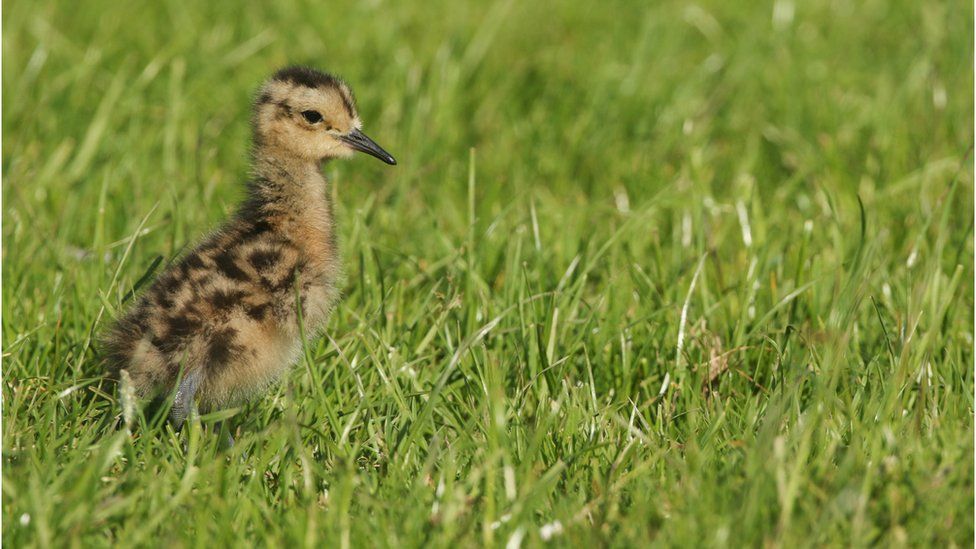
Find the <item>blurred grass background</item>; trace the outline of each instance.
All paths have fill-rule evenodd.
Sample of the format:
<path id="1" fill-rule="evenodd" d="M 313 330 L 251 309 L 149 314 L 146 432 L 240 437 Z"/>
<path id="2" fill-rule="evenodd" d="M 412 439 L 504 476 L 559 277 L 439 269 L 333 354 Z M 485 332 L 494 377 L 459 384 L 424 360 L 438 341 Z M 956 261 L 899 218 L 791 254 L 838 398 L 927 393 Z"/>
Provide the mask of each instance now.
<path id="1" fill-rule="evenodd" d="M 280 544 L 345 546 L 566 545 L 970 545 L 973 541 L 973 10 L 971 3 L 819 0 L 758 2 L 340 2 L 20 2 L 3 5 L 3 541 L 13 546 Z M 238 444 L 226 453 L 197 424 L 181 439 L 164 428 L 117 429 L 118 406 L 89 341 L 158 256 L 168 261 L 233 210 L 246 178 L 249 104 L 264 77 L 291 62 L 340 73 L 355 90 L 366 131 L 401 162 L 393 169 L 365 157 L 325 166 L 336 202 L 346 270 L 345 301 L 291 376 L 268 396 L 237 411 Z"/>

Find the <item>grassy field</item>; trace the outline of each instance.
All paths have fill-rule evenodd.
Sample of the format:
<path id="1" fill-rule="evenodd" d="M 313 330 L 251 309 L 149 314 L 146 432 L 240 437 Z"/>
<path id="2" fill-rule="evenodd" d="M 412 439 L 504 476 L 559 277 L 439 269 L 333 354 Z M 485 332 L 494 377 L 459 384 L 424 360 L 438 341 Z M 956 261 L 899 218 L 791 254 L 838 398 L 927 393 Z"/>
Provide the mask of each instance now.
<path id="1" fill-rule="evenodd" d="M 3 208 L 3 541 L 11 547 L 142 545 L 217 547 L 246 541 L 283 546 L 645 546 L 971 545 L 973 541 L 973 15 L 971 2 L 810 1 L 592 2 L 275 2 L 246 8 L 231 2 L 15 1 L 3 7 Z M 113 385 L 102 382 L 94 339 L 146 272 L 171 260 L 234 209 L 248 172 L 249 104 L 260 81 L 276 68 L 297 61 L 342 74 L 356 90 L 366 131 L 400 160 L 394 169 L 368 157 L 328 165 L 346 265 L 343 300 L 324 337 L 311 342 L 290 377 L 264 398 L 232 411 L 238 444 L 225 451 L 207 428 L 222 416 L 205 416 L 180 435 L 139 415 L 125 428 Z"/>

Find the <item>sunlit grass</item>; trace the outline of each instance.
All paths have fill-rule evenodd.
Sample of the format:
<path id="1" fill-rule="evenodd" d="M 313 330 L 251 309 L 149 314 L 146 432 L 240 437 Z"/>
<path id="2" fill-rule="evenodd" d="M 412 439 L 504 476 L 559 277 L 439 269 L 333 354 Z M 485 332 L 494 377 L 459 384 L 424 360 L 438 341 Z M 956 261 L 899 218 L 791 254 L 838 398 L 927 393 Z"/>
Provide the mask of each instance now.
<path id="1" fill-rule="evenodd" d="M 973 9 L 969 3 L 713 2 L 642 7 L 639 3 L 299 3 L 118 3 L 7 2 L 3 14 L 3 541 L 12 546 L 195 545 L 453 546 L 562 544 L 758 546 L 899 544 L 969 546 L 973 539 Z M 286 382 L 262 399 L 232 411 L 238 444 L 224 452 L 207 428 L 223 416 L 204 417 L 180 436 L 138 413 L 126 427 L 114 386 L 102 383 L 92 338 L 156 261 L 167 262 L 233 210 L 247 176 L 248 109 L 255 87 L 276 67 L 300 61 L 344 75 L 356 93 L 366 130 L 401 162 L 393 169 L 366 157 L 328 165 L 346 265 L 344 297 L 324 336 L 312 342 Z"/>

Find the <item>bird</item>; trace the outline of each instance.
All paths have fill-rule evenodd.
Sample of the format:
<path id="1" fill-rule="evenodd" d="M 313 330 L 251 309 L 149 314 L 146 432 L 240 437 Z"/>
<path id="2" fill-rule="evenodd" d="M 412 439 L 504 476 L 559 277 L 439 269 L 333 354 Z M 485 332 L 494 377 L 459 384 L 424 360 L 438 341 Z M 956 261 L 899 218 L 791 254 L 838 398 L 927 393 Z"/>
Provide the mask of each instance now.
<path id="1" fill-rule="evenodd" d="M 334 75 L 301 65 L 280 69 L 261 85 L 252 107 L 251 175 L 246 185 L 246 197 L 228 220 L 182 257 L 174 260 L 107 329 L 102 339 L 107 372 L 120 381 L 124 374 L 135 396 L 146 398 L 172 398 L 168 419 L 178 431 L 194 409 L 205 413 L 241 403 L 267 391 L 298 360 L 303 340 L 319 334 L 338 300 L 341 268 L 335 219 L 322 166 L 332 159 L 351 157 L 357 150 L 396 166 L 395 158 L 362 132 L 362 125 L 351 90 L 346 83 Z"/>

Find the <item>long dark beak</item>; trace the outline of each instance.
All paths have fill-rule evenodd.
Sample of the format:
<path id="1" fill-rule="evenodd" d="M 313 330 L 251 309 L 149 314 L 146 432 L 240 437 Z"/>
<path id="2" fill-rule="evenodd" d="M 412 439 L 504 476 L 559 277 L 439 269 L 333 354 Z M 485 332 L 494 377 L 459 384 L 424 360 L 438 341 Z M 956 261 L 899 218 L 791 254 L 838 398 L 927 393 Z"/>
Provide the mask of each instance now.
<path id="1" fill-rule="evenodd" d="M 339 138 L 355 150 L 366 153 L 379 159 L 390 165 L 396 165 L 396 160 L 386 151 L 371 139 L 364 134 L 359 129 L 355 129 L 345 135 L 339 136 Z"/>

